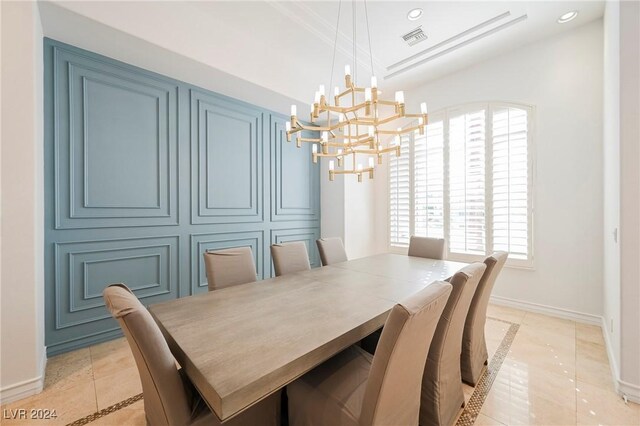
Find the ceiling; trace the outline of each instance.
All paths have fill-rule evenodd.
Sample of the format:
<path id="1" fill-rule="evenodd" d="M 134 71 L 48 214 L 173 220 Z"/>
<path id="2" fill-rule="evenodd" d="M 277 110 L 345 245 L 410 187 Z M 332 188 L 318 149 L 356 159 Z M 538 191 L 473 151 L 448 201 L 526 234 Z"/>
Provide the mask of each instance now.
<path id="1" fill-rule="evenodd" d="M 365 3 L 347 1 L 267 1 L 142 2 L 92 1 L 54 2 L 61 7 L 174 52 L 303 102 L 311 101 L 318 84 L 332 85 L 343 84 L 344 64 L 351 64 L 360 85 L 368 85 L 372 64 L 382 90 L 408 89 L 514 49 L 525 48 L 526 44 L 576 27 L 601 17 L 604 9 L 603 1 L 377 1 L 369 0 L 366 4 L 373 60 L 369 57 L 369 40 L 366 29 Z M 427 38 L 413 46 L 408 46 L 401 36 L 420 25 Z M 579 10 L 578 18 L 566 24 L 557 24 L 556 19 L 569 10 Z M 407 19 L 407 12 L 414 7 L 422 7 L 424 14 L 414 22 Z M 353 60 L 353 22 L 356 22 L 357 68 Z M 335 39 L 337 43 L 334 70 L 331 74 Z M 341 12 L 336 38 L 336 26 L 339 7 Z"/>

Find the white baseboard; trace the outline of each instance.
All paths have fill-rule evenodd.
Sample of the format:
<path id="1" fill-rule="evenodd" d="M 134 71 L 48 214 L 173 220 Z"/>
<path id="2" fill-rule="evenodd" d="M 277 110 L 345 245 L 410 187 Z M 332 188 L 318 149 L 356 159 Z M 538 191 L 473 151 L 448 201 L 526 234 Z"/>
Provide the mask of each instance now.
<path id="1" fill-rule="evenodd" d="M 620 379 L 619 372 L 609 334 L 607 331 L 608 327 L 603 316 L 601 326 L 604 338 L 612 376 L 614 379 L 614 387 L 616 392 L 624 398 L 639 405 L 640 403 L 640 386 L 626 382 Z"/>
<path id="2" fill-rule="evenodd" d="M 617 381 L 618 386 L 617 388 L 617 392 L 627 399 L 627 400 L 640 405 L 640 386 L 636 385 L 620 380 Z"/>
<path id="3" fill-rule="evenodd" d="M 40 363 L 40 368 L 41 374 L 34 378 L 10 385 L 0 389 L 0 403 L 4 405 L 5 404 L 25 398 L 39 393 L 43 390 L 47 359 L 46 354 L 46 350 L 43 350 L 43 356 Z"/>
<path id="4" fill-rule="evenodd" d="M 582 323 L 601 326 L 603 317 L 596 315 L 578 312 L 561 308 L 513 299 L 500 296 L 492 295 L 490 299 L 491 303 L 523 310 L 547 315 L 564 319 L 567 319 Z"/>

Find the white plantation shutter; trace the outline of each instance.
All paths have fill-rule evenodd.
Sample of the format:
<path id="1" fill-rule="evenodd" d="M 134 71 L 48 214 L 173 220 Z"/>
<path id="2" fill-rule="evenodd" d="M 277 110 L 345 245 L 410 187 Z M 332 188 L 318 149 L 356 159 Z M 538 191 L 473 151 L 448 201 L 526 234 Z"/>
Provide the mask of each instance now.
<path id="1" fill-rule="evenodd" d="M 532 108 L 522 105 L 492 102 L 445 110 L 436 114 L 430 114 L 431 119 L 424 136 L 417 132 L 402 137 L 402 157 L 392 157 L 390 164 L 390 246 L 395 247 L 407 247 L 410 235 L 446 238 L 449 259 L 467 261 L 480 260 L 486 255 L 497 250 L 509 251 L 509 264 L 527 267 L 532 266 L 532 162 L 530 156 Z"/>
<path id="2" fill-rule="evenodd" d="M 485 254 L 486 248 L 485 214 L 486 210 L 485 201 L 485 109 L 457 115 L 449 120 L 449 234 L 448 243 L 449 251 L 454 253 Z"/>
<path id="3" fill-rule="evenodd" d="M 444 238 L 444 121 L 435 121 L 428 125 L 425 134 L 421 136 L 418 131 L 414 135 L 414 234 L 418 236 L 438 238 Z"/>
<path id="4" fill-rule="evenodd" d="M 398 158 L 393 153 L 390 157 L 389 170 L 389 190 L 390 204 L 389 208 L 390 232 L 390 246 L 408 246 L 410 234 L 410 164 L 410 139 L 409 135 L 404 135 L 400 138 L 401 154 Z"/>
<path id="5" fill-rule="evenodd" d="M 529 255 L 529 198 L 528 118 L 528 110 L 518 108 L 497 106 L 493 111 L 492 130 L 492 193 L 492 214 L 493 250 L 503 250 L 509 252 L 510 258 L 519 259 L 527 259 Z"/>

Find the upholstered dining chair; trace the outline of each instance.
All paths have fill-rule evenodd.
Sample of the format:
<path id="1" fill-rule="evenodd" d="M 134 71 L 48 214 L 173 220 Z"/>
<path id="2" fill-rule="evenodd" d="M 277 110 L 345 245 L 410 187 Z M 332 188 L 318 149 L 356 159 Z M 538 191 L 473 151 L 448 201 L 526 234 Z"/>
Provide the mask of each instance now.
<path id="1" fill-rule="evenodd" d="M 276 244 L 271 245 L 271 254 L 276 276 L 281 276 L 287 274 L 311 269 L 305 242 L 299 241 L 293 242 Z"/>
<path id="2" fill-rule="evenodd" d="M 210 291 L 230 286 L 248 283 L 257 281 L 256 271 L 253 254 L 250 247 L 239 247 L 213 251 L 207 251 L 203 254 L 209 290 Z"/>
<path id="3" fill-rule="evenodd" d="M 142 384 L 145 414 L 148 425 L 221 425 L 219 419 L 210 410 L 184 372 L 178 369 L 167 342 L 151 315 L 125 284 L 112 284 L 104 290 L 103 295 L 107 308 L 120 325 L 127 339 L 136 363 Z M 280 393 L 279 391 L 246 410 L 225 424 L 241 425 L 262 424 L 277 426 L 280 424 Z"/>
<path id="4" fill-rule="evenodd" d="M 348 259 L 344 246 L 341 239 L 336 237 L 330 238 L 323 238 L 316 240 L 316 242 L 319 252 L 321 260 L 323 266 L 347 261 Z"/>
<path id="5" fill-rule="evenodd" d="M 318 425 L 418 425 L 421 379 L 430 342 L 451 291 L 451 285 L 445 282 L 434 282 L 421 291 L 393 307 L 386 321 L 378 349 L 374 357 L 355 345 L 350 347 L 287 386 L 289 402 L 289 422 L 290 426 Z"/>
<path id="6" fill-rule="evenodd" d="M 508 257 L 508 253 L 499 251 L 485 258 L 484 262 L 486 268 L 474 294 L 466 319 L 462 339 L 461 372 L 463 381 L 473 386 L 477 385 L 484 367 L 488 361 L 488 355 L 485 337 L 485 327 L 488 303 L 494 285 L 497 277 L 500 273 Z"/>
<path id="7" fill-rule="evenodd" d="M 428 353 L 423 375 L 419 425 L 424 426 L 451 426 L 454 422 L 464 404 L 464 398 L 461 378 L 460 361 L 462 338 L 464 326 L 469 307 L 478 284 L 486 268 L 484 263 L 477 262 L 464 267 L 453 275 L 449 280 L 453 288 L 439 322 Z"/>
<path id="8" fill-rule="evenodd" d="M 445 240 L 443 239 L 424 237 L 411 236 L 408 252 L 408 256 L 420 257 L 434 259 L 444 259 Z"/>

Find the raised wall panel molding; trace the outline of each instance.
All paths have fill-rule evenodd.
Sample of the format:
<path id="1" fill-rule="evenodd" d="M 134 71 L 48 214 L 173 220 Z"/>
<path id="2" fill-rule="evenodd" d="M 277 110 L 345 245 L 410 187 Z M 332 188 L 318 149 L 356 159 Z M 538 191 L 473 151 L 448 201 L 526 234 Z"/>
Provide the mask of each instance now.
<path id="1" fill-rule="evenodd" d="M 54 118 L 55 170 L 55 225 L 57 229 L 171 225 L 178 225 L 177 144 L 177 85 L 163 82 L 141 73 L 132 72 L 107 63 L 100 63 L 81 54 L 54 47 L 54 102 L 57 113 Z"/>
<path id="2" fill-rule="evenodd" d="M 288 221 L 307 220 L 312 221 L 319 220 L 320 214 L 320 194 L 313 188 L 319 188 L 319 179 L 320 171 L 319 164 L 314 164 L 311 160 L 312 144 L 304 143 L 301 148 L 297 148 L 295 142 L 287 142 L 285 132 L 285 123 L 287 118 L 283 116 L 272 114 L 270 122 L 271 166 L 272 173 L 271 178 L 271 220 L 275 222 L 282 221 Z M 304 137 L 311 137 L 308 133 Z"/>
<path id="3" fill-rule="evenodd" d="M 262 198 L 263 128 L 263 112 L 256 108 L 212 94 L 192 89 L 190 93 L 191 107 L 192 192 L 192 224 L 203 224 L 262 222 Z"/>
<path id="4" fill-rule="evenodd" d="M 264 231 L 252 231 L 250 232 L 227 232 L 200 234 L 195 234 L 191 236 L 191 258 L 192 294 L 208 291 L 206 272 L 204 264 L 203 253 L 210 250 L 217 250 L 240 247 L 250 247 L 253 253 L 258 279 L 263 278 L 263 255 L 262 251 L 264 238 Z"/>
<path id="5" fill-rule="evenodd" d="M 113 283 L 125 283 L 144 304 L 155 303 L 176 298 L 178 294 L 177 287 L 179 266 L 178 261 L 178 236 L 65 242 L 54 243 L 54 253 L 55 263 L 58 267 L 56 271 L 53 294 L 48 293 L 48 298 L 54 297 L 55 305 L 51 307 L 55 317 L 54 330 L 46 337 L 50 338 L 54 335 L 74 335 L 82 330 L 90 332 L 107 324 L 112 327 L 116 324 L 106 309 L 102 295 L 104 288 Z"/>
<path id="6" fill-rule="evenodd" d="M 45 339 L 48 357 L 122 336 L 121 329 L 104 307 L 102 291 L 110 283 L 125 282 L 146 305 L 207 291 L 207 282 L 202 255 L 204 251 L 249 245 L 254 253 L 258 279 L 271 276 L 270 241 L 275 237 L 280 241 L 307 240 L 313 266 L 320 265 L 314 242 L 320 232 L 320 199 L 319 168 L 311 163 L 310 145 L 300 149 L 281 140 L 285 116 L 216 93 L 46 38 L 44 43 L 45 285 Z"/>

